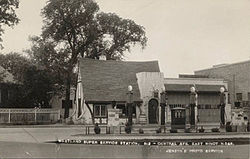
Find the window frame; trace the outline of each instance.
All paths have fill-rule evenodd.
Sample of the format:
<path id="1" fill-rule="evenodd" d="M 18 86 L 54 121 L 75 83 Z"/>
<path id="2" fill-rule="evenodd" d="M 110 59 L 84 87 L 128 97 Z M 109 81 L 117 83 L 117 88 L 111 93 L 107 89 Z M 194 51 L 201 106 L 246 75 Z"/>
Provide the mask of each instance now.
<path id="1" fill-rule="evenodd" d="M 243 94 L 241 93 L 236 93 L 236 101 L 241 102 L 243 99 Z M 239 97 L 240 97 L 240 98 L 239 99 Z"/>
<path id="2" fill-rule="evenodd" d="M 128 111 L 126 103 L 117 103 L 116 106 L 116 109 L 120 109 L 121 111 L 120 115 L 119 113 L 119 118 L 128 118 Z M 132 118 L 136 118 L 136 105 L 133 105 L 132 112 Z M 119 108 L 117 106 L 123 106 L 124 108 L 124 109 Z M 123 112 L 124 110 L 125 109 L 125 115 Z"/>
<path id="3" fill-rule="evenodd" d="M 93 106 L 93 110 L 94 118 L 107 118 L 108 114 L 107 109 L 107 104 L 94 104 Z M 96 115 L 96 107 L 99 106 L 99 115 Z M 103 106 L 104 108 L 105 115 L 102 115 L 102 110 Z"/>

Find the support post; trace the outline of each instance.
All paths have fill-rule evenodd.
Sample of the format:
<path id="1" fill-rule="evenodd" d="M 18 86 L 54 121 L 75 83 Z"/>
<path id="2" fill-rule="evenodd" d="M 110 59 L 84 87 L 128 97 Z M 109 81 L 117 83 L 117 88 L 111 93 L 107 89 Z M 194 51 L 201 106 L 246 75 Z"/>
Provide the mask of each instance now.
<path id="1" fill-rule="evenodd" d="M 190 94 L 190 120 L 189 118 L 190 122 L 191 128 L 196 128 L 197 123 L 196 119 L 197 119 L 196 115 L 197 115 L 195 110 L 197 106 L 198 102 L 197 104 L 197 100 L 198 96 L 196 88 L 193 86 L 190 88 L 191 93 Z"/>
<path id="2" fill-rule="evenodd" d="M 160 95 L 161 95 L 161 104 L 160 102 L 161 110 L 161 125 L 164 126 L 165 126 L 165 114 L 166 100 L 166 94 L 164 90 Z"/>
<path id="3" fill-rule="evenodd" d="M 8 123 L 12 122 L 11 121 L 11 110 L 9 108 L 8 113 Z"/>
<path id="4" fill-rule="evenodd" d="M 60 110 L 58 110 L 58 120 L 60 120 Z"/>
<path id="5" fill-rule="evenodd" d="M 35 117 L 34 118 L 36 119 L 34 119 L 36 123 L 37 119 L 37 109 L 35 109 L 34 112 Z"/>
<path id="6" fill-rule="evenodd" d="M 225 89 L 226 88 L 222 87 L 220 89 L 220 105 L 219 103 L 220 107 L 220 115 L 221 121 L 220 124 L 221 122 L 221 127 L 224 127 L 225 123 L 225 104 L 226 102 Z"/>
<path id="7" fill-rule="evenodd" d="M 133 107 L 132 103 L 127 103 L 128 111 L 128 125 L 131 126 L 132 126 L 132 105 Z"/>
<path id="8" fill-rule="evenodd" d="M 133 96 L 132 87 L 130 84 L 128 87 L 128 91 L 127 95 L 128 97 L 127 102 L 128 116 L 128 126 L 132 126 L 132 118 L 133 104 Z"/>

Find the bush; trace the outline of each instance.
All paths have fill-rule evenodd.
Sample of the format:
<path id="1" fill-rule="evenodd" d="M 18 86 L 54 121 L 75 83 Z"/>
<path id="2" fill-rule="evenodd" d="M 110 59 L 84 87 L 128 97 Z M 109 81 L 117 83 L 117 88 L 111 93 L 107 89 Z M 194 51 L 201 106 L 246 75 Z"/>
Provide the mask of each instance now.
<path id="1" fill-rule="evenodd" d="M 139 129 L 139 134 L 144 134 L 144 132 L 142 128 Z"/>
<path id="2" fill-rule="evenodd" d="M 171 128 L 170 133 L 177 133 L 177 129 L 172 129 Z"/>
<path id="3" fill-rule="evenodd" d="M 156 133 L 161 133 L 161 128 L 157 128 L 159 129 L 156 129 Z"/>
<path id="4" fill-rule="evenodd" d="M 99 123 L 96 123 L 94 129 L 95 134 L 100 134 L 101 130 L 98 124 Z"/>
<path id="5" fill-rule="evenodd" d="M 232 132 L 232 129 L 231 122 L 227 122 L 226 125 L 226 129 L 225 127 L 226 131 L 227 132 Z"/>
<path id="6" fill-rule="evenodd" d="M 128 134 L 130 134 L 132 129 L 130 125 L 129 126 L 127 122 L 125 125 L 125 132 Z"/>
<path id="7" fill-rule="evenodd" d="M 205 128 L 204 130 L 203 125 L 199 130 L 198 128 L 199 133 L 204 133 L 205 132 Z"/>
<path id="8" fill-rule="evenodd" d="M 211 131 L 214 132 L 220 132 L 219 129 L 220 128 L 212 128 Z"/>
<path id="9" fill-rule="evenodd" d="M 184 132 L 187 133 L 191 133 L 191 129 L 189 128 L 187 128 L 187 130 L 186 128 Z"/>

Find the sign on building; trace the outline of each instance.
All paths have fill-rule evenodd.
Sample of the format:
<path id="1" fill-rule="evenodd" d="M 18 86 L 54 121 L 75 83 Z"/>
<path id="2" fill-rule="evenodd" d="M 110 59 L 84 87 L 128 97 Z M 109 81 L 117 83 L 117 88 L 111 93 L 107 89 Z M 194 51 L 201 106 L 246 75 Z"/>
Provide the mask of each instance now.
<path id="1" fill-rule="evenodd" d="M 118 126 L 119 124 L 119 109 L 108 109 L 108 126 Z"/>

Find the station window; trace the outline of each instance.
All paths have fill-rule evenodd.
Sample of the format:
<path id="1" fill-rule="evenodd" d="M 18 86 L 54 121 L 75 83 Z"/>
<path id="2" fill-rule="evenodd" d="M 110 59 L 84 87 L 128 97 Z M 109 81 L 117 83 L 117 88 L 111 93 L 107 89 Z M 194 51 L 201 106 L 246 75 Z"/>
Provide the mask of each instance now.
<path id="1" fill-rule="evenodd" d="M 120 109 L 120 115 L 118 115 L 122 118 L 128 117 L 128 110 L 126 104 L 117 104 L 116 107 L 118 109 Z M 136 108 L 137 107 L 133 106 L 132 115 L 134 118 L 136 115 Z"/>
<path id="2" fill-rule="evenodd" d="M 238 101 L 242 101 L 242 93 L 236 93 L 236 100 Z"/>
<path id="3" fill-rule="evenodd" d="M 105 105 L 98 104 L 100 105 L 94 105 L 94 117 L 107 117 L 107 106 Z"/>

